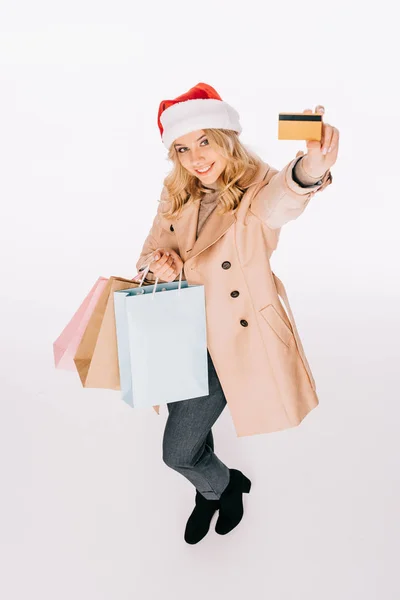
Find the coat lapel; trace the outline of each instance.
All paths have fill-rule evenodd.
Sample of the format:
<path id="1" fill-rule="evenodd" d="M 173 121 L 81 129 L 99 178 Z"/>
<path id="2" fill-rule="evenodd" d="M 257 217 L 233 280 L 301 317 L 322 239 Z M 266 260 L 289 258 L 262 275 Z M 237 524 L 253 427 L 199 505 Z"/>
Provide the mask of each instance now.
<path id="1" fill-rule="evenodd" d="M 196 241 L 196 236 L 199 210 L 200 206 L 200 199 L 194 202 L 187 205 L 183 208 L 180 216 L 176 219 L 175 226 L 180 251 L 180 255 L 185 263 Z"/>
<path id="2" fill-rule="evenodd" d="M 192 258 L 202 252 L 222 237 L 235 221 L 236 219 L 235 215 L 228 214 L 220 215 L 217 213 L 218 205 L 207 219 L 199 235 L 192 248 L 191 252 L 188 252 L 186 259 Z M 197 220 L 196 222 L 196 228 L 197 226 Z"/>
<path id="3" fill-rule="evenodd" d="M 220 215 L 217 213 L 218 205 L 213 211 L 206 221 L 196 241 L 196 237 L 200 204 L 200 199 L 185 207 L 181 215 L 177 220 L 177 229 L 178 239 L 182 257 L 185 261 L 197 255 L 216 242 L 219 238 L 223 236 L 235 221 L 236 219 L 235 215 L 229 214 Z"/>
<path id="4" fill-rule="evenodd" d="M 221 238 L 237 219 L 237 212 L 233 214 L 226 213 L 222 215 L 217 213 L 218 205 L 207 219 L 202 229 L 198 238 L 196 239 L 200 202 L 200 199 L 186 205 L 182 210 L 181 214 L 176 220 L 175 224 L 181 256 L 184 262 L 202 252 Z M 248 188 L 254 189 L 254 186 L 262 181 L 265 175 L 267 166 L 263 163 Z M 249 189 L 247 189 L 245 194 L 249 194 Z"/>

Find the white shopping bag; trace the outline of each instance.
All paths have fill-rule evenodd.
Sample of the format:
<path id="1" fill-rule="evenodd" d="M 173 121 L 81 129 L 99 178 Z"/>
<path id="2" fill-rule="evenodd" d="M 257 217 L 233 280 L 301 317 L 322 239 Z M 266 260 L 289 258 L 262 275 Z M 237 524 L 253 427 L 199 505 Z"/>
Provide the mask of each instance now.
<path id="1" fill-rule="evenodd" d="M 121 390 L 123 400 L 133 407 L 150 407 L 209 395 L 206 327 L 205 294 L 204 285 L 188 285 L 187 281 L 182 281 L 182 270 L 178 282 L 160 283 L 156 280 L 155 285 L 141 286 L 150 267 L 146 267 L 139 288 L 114 291 L 114 302 Z"/>

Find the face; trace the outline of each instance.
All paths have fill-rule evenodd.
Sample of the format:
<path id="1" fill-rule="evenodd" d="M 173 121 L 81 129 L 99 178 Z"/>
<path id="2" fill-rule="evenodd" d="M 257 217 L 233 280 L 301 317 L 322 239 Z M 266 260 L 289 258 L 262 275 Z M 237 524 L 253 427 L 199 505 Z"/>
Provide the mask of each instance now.
<path id="1" fill-rule="evenodd" d="M 177 138 L 174 142 L 175 150 L 183 167 L 202 182 L 205 186 L 215 184 L 225 167 L 228 161 L 211 146 L 204 131 L 205 130 L 198 130 Z"/>

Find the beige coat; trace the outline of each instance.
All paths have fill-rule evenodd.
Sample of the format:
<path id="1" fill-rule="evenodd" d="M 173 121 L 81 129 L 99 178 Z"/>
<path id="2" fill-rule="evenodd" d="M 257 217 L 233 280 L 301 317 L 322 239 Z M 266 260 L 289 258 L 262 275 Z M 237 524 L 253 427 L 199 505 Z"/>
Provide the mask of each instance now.
<path id="1" fill-rule="evenodd" d="M 196 242 L 197 217 L 200 201 L 185 205 L 178 218 L 168 219 L 163 216 L 168 202 L 164 188 L 158 211 L 137 263 L 137 269 L 146 264 L 152 252 L 159 247 L 169 247 L 177 251 L 184 261 L 184 275 L 189 284 L 201 284 L 205 285 L 208 348 L 223 389 L 238 437 L 277 431 L 297 426 L 318 403 L 314 379 L 305 355 L 283 284 L 271 270 L 270 257 L 277 246 L 281 227 L 286 223 L 300 216 L 315 193 L 323 189 L 333 181 L 330 170 L 324 177 L 321 185 L 312 189 L 303 188 L 294 182 L 291 175 L 296 158 L 305 153 L 300 152 L 280 172 L 264 162 L 244 194 L 236 214 L 217 215 L 217 209 L 209 216 Z M 287 314 L 280 299 L 285 303 Z"/>

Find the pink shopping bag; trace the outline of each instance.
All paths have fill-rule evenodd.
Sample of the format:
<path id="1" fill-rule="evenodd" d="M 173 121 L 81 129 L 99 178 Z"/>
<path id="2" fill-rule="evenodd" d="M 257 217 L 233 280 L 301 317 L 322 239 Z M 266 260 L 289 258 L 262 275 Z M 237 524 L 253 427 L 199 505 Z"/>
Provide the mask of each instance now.
<path id="1" fill-rule="evenodd" d="M 98 279 L 82 303 L 77 311 L 58 337 L 53 344 L 53 350 L 55 366 L 58 369 L 77 371 L 74 361 L 74 356 L 79 345 L 91 316 L 102 293 L 109 278 L 99 277 Z"/>

